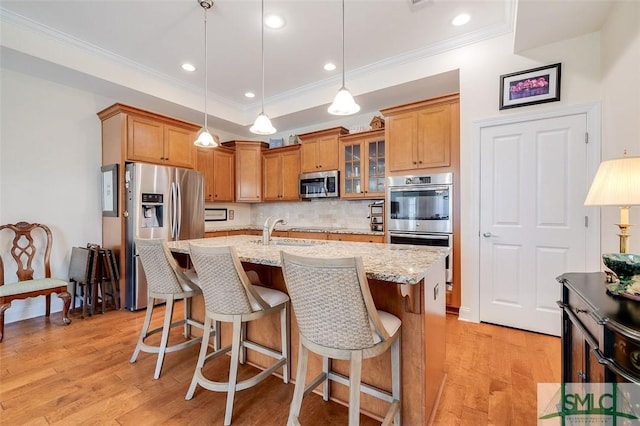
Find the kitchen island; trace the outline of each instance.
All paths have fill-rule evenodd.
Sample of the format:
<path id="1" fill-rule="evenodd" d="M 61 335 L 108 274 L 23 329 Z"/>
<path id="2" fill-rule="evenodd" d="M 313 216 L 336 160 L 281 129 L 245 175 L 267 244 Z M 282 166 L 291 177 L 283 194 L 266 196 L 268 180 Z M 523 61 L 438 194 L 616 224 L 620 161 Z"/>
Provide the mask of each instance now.
<path id="1" fill-rule="evenodd" d="M 402 324 L 401 349 L 402 379 L 402 416 L 404 425 L 428 425 L 433 418 L 444 381 L 445 337 L 445 259 L 449 249 L 436 247 L 284 238 L 272 238 L 270 245 L 263 245 L 261 237 L 241 235 L 172 242 L 168 245 L 176 257 L 188 257 L 190 243 L 206 246 L 234 246 L 245 269 L 256 271 L 263 285 L 287 292 L 280 266 L 280 251 L 311 257 L 338 257 L 361 256 L 376 307 L 400 317 Z M 391 389 L 389 352 L 379 357 L 363 361 L 362 381 L 386 389 Z M 265 318 L 247 326 L 250 339 L 277 349 L 280 341 L 278 318 Z M 361 401 L 361 412 L 379 420 L 387 410 L 387 404 L 363 393 Z M 298 331 L 295 316 L 292 311 L 291 330 L 291 377 L 295 377 L 297 365 Z M 348 401 L 348 389 L 338 384 L 332 383 L 332 399 L 341 402 Z M 318 356 L 309 358 L 307 380 L 316 376 L 321 369 L 321 360 Z M 267 365 L 269 360 L 253 352 L 247 359 L 250 363 L 259 367 Z M 334 369 L 348 376 L 348 362 L 334 361 Z M 198 298 L 194 303 L 194 316 L 199 312 L 204 315 L 203 300 Z M 222 327 L 222 343 L 229 340 L 229 329 Z"/>

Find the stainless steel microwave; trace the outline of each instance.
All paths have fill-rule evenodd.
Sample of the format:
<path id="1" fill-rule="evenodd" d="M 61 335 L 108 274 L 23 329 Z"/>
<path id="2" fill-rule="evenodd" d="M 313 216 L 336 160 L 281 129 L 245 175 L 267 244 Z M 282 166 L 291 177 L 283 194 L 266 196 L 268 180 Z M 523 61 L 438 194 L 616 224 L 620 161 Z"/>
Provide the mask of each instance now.
<path id="1" fill-rule="evenodd" d="M 302 199 L 339 197 L 339 172 L 335 170 L 333 171 L 326 171 L 300 174 L 299 183 L 299 194 Z"/>

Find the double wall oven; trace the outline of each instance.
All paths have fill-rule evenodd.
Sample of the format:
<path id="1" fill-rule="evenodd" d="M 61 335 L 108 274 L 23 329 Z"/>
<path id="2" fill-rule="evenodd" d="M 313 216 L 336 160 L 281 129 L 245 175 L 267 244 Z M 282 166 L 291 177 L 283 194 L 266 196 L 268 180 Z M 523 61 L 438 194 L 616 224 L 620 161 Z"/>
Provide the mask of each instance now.
<path id="1" fill-rule="evenodd" d="M 451 251 L 446 262 L 447 284 L 450 289 L 453 278 L 453 203 L 453 173 L 440 173 L 427 175 L 393 176 L 387 178 L 387 204 L 386 209 L 388 233 L 388 242 L 395 244 L 406 244 L 449 247 Z"/>

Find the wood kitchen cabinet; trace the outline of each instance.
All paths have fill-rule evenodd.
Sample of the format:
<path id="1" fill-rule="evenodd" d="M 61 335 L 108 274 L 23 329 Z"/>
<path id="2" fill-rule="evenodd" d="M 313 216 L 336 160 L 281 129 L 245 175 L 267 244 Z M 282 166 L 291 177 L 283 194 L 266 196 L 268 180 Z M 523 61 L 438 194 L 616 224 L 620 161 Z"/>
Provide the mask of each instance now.
<path id="1" fill-rule="evenodd" d="M 460 132 L 459 93 L 455 93 L 434 98 L 381 110 L 385 118 L 386 176 L 399 176 L 419 174 L 445 173 L 449 172 L 453 173 L 453 252 L 458 253 L 453 260 L 453 283 L 446 293 L 446 303 L 448 312 L 457 314 L 461 305 L 461 264 L 462 260 L 460 243 L 461 239 L 460 213 Z"/>
<path id="2" fill-rule="evenodd" d="M 109 156 L 118 160 L 108 163 L 103 160 L 103 164 L 122 163 L 129 161 L 149 163 L 194 169 L 196 164 L 196 148 L 194 142 L 199 126 L 194 124 L 181 121 L 175 119 L 121 104 L 115 104 L 97 113 L 103 123 L 109 121 L 109 126 L 114 128 L 118 127 L 119 132 L 110 132 L 106 138 L 103 132 L 103 155 L 105 150 L 109 152 Z"/>
<path id="3" fill-rule="evenodd" d="M 458 134 L 458 108 L 459 96 L 455 94 L 392 108 L 381 110 L 385 117 L 385 139 L 388 145 L 387 166 L 389 172 L 412 171 L 431 168 L 451 167 L 451 156 L 452 144 L 459 142 L 451 140 Z"/>
<path id="4" fill-rule="evenodd" d="M 233 150 L 221 147 L 215 148 L 197 148 L 197 162 L 196 169 L 203 172 L 205 181 L 204 190 L 205 201 L 216 202 L 233 202 L 235 190 L 235 159 Z"/>
<path id="5" fill-rule="evenodd" d="M 233 148 L 235 153 L 235 184 L 236 202 L 262 202 L 262 180 L 263 176 L 262 169 L 262 150 L 268 148 L 268 144 L 264 142 L 248 141 L 230 141 L 223 144 L 226 147 Z"/>
<path id="6" fill-rule="evenodd" d="M 385 129 L 381 129 L 341 136 L 339 140 L 340 188 L 340 197 L 344 199 L 375 198 L 385 198 Z"/>
<path id="7" fill-rule="evenodd" d="M 268 150 L 263 153 L 263 201 L 299 201 L 299 195 L 300 154 L 300 145 L 291 145 L 285 147 L 272 149 Z"/>
<path id="8" fill-rule="evenodd" d="M 339 138 L 341 135 L 348 134 L 348 130 L 342 126 L 334 128 L 297 135 L 299 136 L 301 146 L 300 151 L 300 163 L 301 173 L 315 172 L 319 171 L 338 170 L 339 166 Z"/>
<path id="9" fill-rule="evenodd" d="M 335 233 L 331 233 L 327 235 L 329 240 L 344 241 L 360 242 L 377 243 L 384 243 L 384 235 L 358 234 Z"/>

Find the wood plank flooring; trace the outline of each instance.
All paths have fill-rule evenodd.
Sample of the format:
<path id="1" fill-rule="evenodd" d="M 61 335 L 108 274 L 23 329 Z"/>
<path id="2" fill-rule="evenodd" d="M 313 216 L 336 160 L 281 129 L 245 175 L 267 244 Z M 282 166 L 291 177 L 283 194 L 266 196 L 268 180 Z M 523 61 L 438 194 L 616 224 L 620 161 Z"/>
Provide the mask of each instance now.
<path id="1" fill-rule="evenodd" d="M 198 389 L 193 399 L 187 402 L 184 398 L 192 376 L 199 345 L 167 355 L 160 380 L 152 379 L 156 358 L 154 354 L 141 353 L 136 364 L 129 363 L 145 313 L 123 311 L 110 311 L 83 319 L 76 314 L 72 314 L 73 323 L 67 327 L 62 326 L 60 313 L 53 314 L 50 321 L 41 317 L 6 325 L 4 341 L 0 345 L 0 424 L 7 425 L 159 425 L 222 425 L 226 394 Z M 453 316 L 447 316 L 446 368 L 448 376 L 434 425 L 536 425 L 536 382 L 560 382 L 560 342 L 558 338 L 485 324 L 475 324 L 459 321 Z M 274 375 L 256 387 L 236 393 L 232 425 L 285 425 L 294 384 L 286 385 Z M 300 421 L 306 426 L 347 424 L 347 408 L 333 402 L 325 403 L 319 395 L 311 394 L 304 398 Z M 228 356 L 212 362 L 209 372 L 216 380 L 225 380 L 228 364 Z M 249 366 L 242 366 L 240 379 L 253 374 L 255 370 Z M 378 425 L 377 421 L 361 415 L 361 425 Z M 156 315 L 153 322 L 160 324 L 160 315 Z M 175 339 L 179 341 L 179 330 L 175 329 Z"/>

